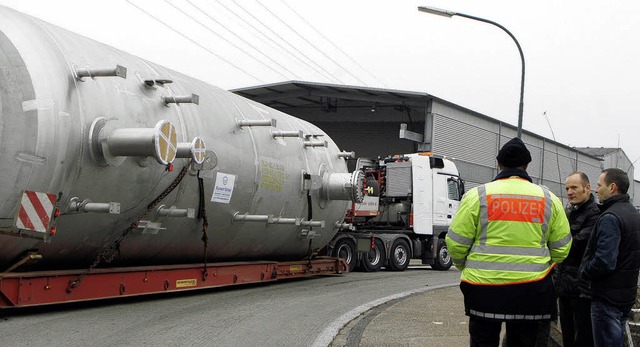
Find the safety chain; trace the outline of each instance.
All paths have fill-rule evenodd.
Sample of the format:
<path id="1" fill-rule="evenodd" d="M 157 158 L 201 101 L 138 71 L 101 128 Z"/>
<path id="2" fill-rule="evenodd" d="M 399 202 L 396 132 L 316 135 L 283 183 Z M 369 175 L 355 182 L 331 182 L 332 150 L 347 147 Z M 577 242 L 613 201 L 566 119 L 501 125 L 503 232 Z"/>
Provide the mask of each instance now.
<path id="1" fill-rule="evenodd" d="M 203 242 L 203 261 L 204 267 L 202 276 L 202 280 L 206 281 L 208 274 L 207 262 L 208 236 L 208 220 L 206 215 L 206 211 L 204 197 L 204 185 L 203 180 L 200 176 L 200 171 L 198 171 L 197 177 L 199 185 L 199 207 L 198 218 L 203 220 L 203 227 L 202 232 L 203 234 L 201 239 Z"/>
<path id="2" fill-rule="evenodd" d="M 189 161 L 170 185 L 155 199 L 147 205 L 147 209 L 133 222 L 122 233 L 110 246 L 97 256 L 94 262 L 74 280 L 70 280 L 67 289 L 67 293 L 69 293 L 74 289 L 79 286 L 82 281 L 89 273 L 91 271 L 101 263 L 109 263 L 113 261 L 119 252 L 121 242 L 130 232 L 138 227 L 140 221 L 159 203 L 177 187 L 187 172 L 191 165 L 191 161 Z"/>
<path id="3" fill-rule="evenodd" d="M 312 198 L 309 190 L 308 189 L 306 193 L 307 197 L 307 202 L 308 212 L 307 218 L 310 222 L 313 218 L 312 199 Z M 312 262 L 311 262 L 313 254 L 312 249 L 312 240 L 314 239 L 310 235 L 307 253 L 307 268 L 310 269 L 312 268 Z M 310 175 L 309 174 L 305 174 L 305 179 L 310 179 Z M 308 233 L 311 234 L 312 232 L 312 226 L 309 226 L 309 230 Z"/>

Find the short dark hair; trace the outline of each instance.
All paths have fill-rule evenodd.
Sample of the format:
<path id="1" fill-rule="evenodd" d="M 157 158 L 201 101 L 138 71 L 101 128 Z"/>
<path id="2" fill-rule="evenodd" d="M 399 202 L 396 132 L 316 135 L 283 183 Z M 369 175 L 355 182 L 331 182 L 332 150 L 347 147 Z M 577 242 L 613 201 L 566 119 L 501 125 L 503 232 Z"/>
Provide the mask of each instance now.
<path id="1" fill-rule="evenodd" d="M 629 179 L 626 173 L 622 170 L 618 168 L 609 168 L 602 171 L 605 175 L 604 180 L 607 185 L 609 185 L 614 182 L 618 188 L 619 193 L 626 194 L 628 190 L 630 183 Z"/>
<path id="2" fill-rule="evenodd" d="M 581 179 L 583 186 L 585 186 L 590 183 L 588 176 L 583 172 L 578 171 L 574 171 L 576 172 L 571 173 L 568 177 L 575 175 L 579 175 Z"/>

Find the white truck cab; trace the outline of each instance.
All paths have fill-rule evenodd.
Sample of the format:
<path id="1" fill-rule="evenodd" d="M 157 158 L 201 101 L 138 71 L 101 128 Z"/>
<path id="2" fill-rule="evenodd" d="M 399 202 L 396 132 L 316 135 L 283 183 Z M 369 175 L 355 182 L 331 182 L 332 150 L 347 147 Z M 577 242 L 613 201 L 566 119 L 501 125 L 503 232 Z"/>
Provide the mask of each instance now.
<path id="1" fill-rule="evenodd" d="M 415 258 L 422 259 L 423 264 L 430 264 L 434 269 L 446 270 L 450 268 L 452 262 L 447 250 L 444 238 L 464 194 L 464 184 L 453 161 L 426 153 L 415 153 L 390 157 L 374 161 L 365 161 L 357 168 L 365 174 L 365 200 L 361 203 L 354 203 L 345 220 L 352 227 L 338 233 L 332 242 L 333 248 L 332 255 L 345 258 L 352 269 L 359 267 L 367 271 L 376 271 L 383 267 L 400 271 L 408 267 L 410 259 Z"/>

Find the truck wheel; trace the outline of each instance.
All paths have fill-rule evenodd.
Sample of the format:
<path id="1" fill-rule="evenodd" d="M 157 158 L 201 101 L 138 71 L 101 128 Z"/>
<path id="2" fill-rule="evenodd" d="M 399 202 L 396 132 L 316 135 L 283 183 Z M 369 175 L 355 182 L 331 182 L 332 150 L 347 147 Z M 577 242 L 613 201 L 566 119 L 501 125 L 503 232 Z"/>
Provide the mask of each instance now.
<path id="1" fill-rule="evenodd" d="M 361 261 L 361 265 L 362 269 L 366 272 L 375 272 L 379 271 L 386 262 L 386 255 L 384 250 L 382 241 L 376 238 L 374 241 L 374 247 L 368 253 L 364 254 Z"/>
<path id="2" fill-rule="evenodd" d="M 438 239 L 437 248 L 437 253 L 436 258 L 434 262 L 435 263 L 431 265 L 432 269 L 445 271 L 449 269 L 452 265 L 452 259 L 449 253 L 444 239 Z"/>
<path id="3" fill-rule="evenodd" d="M 409 265 L 411 257 L 411 251 L 408 244 L 406 240 L 402 239 L 397 239 L 393 244 L 391 248 L 389 263 L 389 268 L 394 271 L 404 271 Z"/>
<path id="4" fill-rule="evenodd" d="M 336 242 L 335 247 L 334 245 L 333 255 L 339 258 L 344 259 L 348 266 L 349 272 L 353 272 L 357 264 L 357 254 L 355 248 L 355 243 L 351 240 L 347 238 L 343 238 Z"/>

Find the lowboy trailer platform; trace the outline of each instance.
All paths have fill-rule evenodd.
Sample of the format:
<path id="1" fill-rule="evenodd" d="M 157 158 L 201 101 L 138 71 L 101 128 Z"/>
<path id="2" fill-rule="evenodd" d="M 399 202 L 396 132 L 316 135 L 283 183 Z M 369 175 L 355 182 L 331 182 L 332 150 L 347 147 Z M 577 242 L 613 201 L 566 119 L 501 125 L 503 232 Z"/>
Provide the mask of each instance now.
<path id="1" fill-rule="evenodd" d="M 308 261 L 274 262 L 267 261 L 253 262 L 230 262 L 203 264 L 172 265 L 97 269 L 88 272 L 84 269 L 74 270 L 10 273 L 0 274 L 0 308 L 32 306 L 144 295 L 257 283 L 272 282 L 280 280 L 314 276 L 347 273 L 348 267 L 344 260 L 336 258 L 321 258 Z"/>

